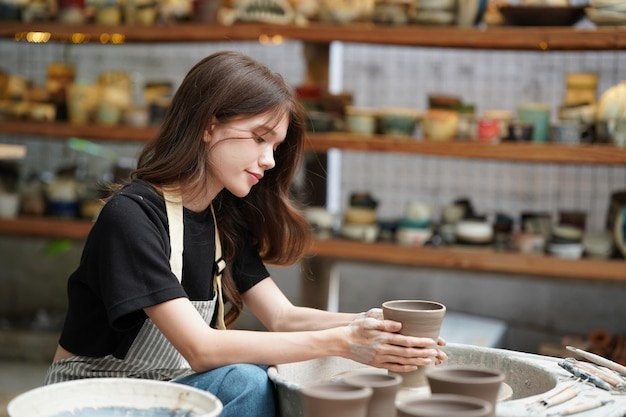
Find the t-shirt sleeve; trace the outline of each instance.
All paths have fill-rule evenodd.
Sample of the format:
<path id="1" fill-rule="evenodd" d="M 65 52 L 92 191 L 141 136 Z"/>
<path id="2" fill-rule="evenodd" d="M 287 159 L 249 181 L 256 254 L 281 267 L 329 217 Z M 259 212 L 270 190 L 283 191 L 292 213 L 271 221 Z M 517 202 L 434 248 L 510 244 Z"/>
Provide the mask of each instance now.
<path id="1" fill-rule="evenodd" d="M 233 273 L 238 290 L 242 294 L 264 279 L 270 276 L 260 256 L 256 247 L 248 239 L 236 258 L 233 267 Z"/>
<path id="2" fill-rule="evenodd" d="M 95 263 L 98 277 L 94 285 L 100 286 L 97 290 L 101 295 L 110 323 L 114 328 L 123 329 L 135 324 L 140 317 L 144 317 L 143 309 L 175 298 L 186 297 L 185 292 L 170 268 L 169 255 L 170 251 L 166 218 L 162 218 L 141 196 L 121 194 L 115 197 L 107 203 L 100 214 L 90 237 L 89 248 L 85 256 L 93 258 L 91 265 Z"/>

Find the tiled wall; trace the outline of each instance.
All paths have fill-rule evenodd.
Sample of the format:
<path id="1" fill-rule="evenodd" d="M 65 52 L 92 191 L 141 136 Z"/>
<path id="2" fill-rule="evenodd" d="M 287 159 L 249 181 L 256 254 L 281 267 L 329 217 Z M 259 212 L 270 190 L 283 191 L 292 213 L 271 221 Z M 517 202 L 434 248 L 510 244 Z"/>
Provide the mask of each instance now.
<path id="1" fill-rule="evenodd" d="M 556 121 L 556 114 L 565 96 L 565 75 L 569 72 L 595 72 L 599 74 L 598 95 L 626 77 L 626 54 L 617 51 L 585 52 L 554 52 L 496 51 L 377 46 L 371 45 L 351 44 L 344 47 L 344 89 L 354 92 L 355 104 L 363 106 L 409 106 L 426 109 L 428 95 L 438 93 L 454 95 L 476 105 L 477 114 L 494 109 L 515 111 L 519 103 L 530 101 L 546 102 L 552 106 L 552 120 Z M 522 210 L 548 211 L 556 216 L 559 210 L 582 210 L 588 213 L 588 229 L 595 231 L 604 229 L 610 193 L 618 189 L 626 189 L 626 166 L 566 165 L 491 161 L 407 155 L 349 152 L 342 155 L 341 201 L 345 205 L 352 191 L 368 190 L 381 200 L 380 213 L 384 218 L 401 216 L 408 201 L 424 201 L 439 209 L 461 196 L 470 198 L 480 213 L 505 212 L 517 217 Z"/>

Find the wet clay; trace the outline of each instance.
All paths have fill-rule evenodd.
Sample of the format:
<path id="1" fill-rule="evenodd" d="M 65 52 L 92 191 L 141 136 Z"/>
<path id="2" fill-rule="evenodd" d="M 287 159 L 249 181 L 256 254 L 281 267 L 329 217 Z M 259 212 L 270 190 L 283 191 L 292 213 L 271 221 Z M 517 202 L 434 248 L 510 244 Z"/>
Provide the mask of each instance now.
<path id="1" fill-rule="evenodd" d="M 401 334 L 411 336 L 431 338 L 436 341 L 438 339 L 440 330 L 446 311 L 446 307 L 442 304 L 434 301 L 418 300 L 394 300 L 387 301 L 382 304 L 383 315 L 385 319 L 401 322 L 402 324 Z M 420 367 L 417 371 L 402 373 L 404 387 L 416 388 L 429 385 L 425 373 L 427 368 L 432 366 Z"/>

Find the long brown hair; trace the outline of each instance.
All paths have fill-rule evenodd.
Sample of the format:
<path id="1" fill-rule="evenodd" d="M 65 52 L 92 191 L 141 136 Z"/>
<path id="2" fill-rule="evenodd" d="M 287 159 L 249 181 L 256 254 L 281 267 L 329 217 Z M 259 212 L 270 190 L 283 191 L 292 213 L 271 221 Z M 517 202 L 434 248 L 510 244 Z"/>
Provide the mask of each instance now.
<path id="1" fill-rule="evenodd" d="M 234 118 L 267 114 L 289 114 L 289 123 L 285 139 L 275 152 L 275 167 L 265 173 L 263 181 L 253 187 L 247 196 L 240 199 L 224 189 L 213 201 L 221 238 L 223 254 L 228 266 L 223 276 L 224 296 L 231 305 L 226 317 L 227 325 L 233 323 L 242 311 L 243 303 L 232 278 L 232 261 L 248 236 L 257 247 L 264 261 L 276 265 L 286 265 L 298 261 L 309 243 L 310 227 L 291 199 L 289 192 L 302 160 L 305 126 L 303 112 L 291 89 L 278 74 L 250 58 L 237 52 L 225 51 L 210 55 L 199 62 L 189 71 L 174 96 L 156 137 L 146 145 L 139 156 L 137 168 L 131 177 L 146 181 L 158 188 L 179 187 L 190 192 L 198 192 L 206 183 L 209 150 L 202 138 L 211 121 L 226 122 Z"/>

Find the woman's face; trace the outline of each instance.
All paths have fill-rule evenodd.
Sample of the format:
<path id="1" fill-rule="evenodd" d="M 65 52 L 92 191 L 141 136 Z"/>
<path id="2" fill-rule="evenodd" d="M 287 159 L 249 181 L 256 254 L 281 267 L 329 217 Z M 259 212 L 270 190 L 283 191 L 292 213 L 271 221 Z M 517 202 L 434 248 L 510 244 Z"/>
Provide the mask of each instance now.
<path id="1" fill-rule="evenodd" d="M 275 167 L 274 153 L 277 148 L 284 140 L 287 132 L 289 120 L 286 111 L 279 119 L 271 114 L 236 119 L 223 123 L 215 123 L 205 131 L 204 139 L 209 145 L 209 171 L 211 175 L 209 186 L 216 194 L 224 188 L 236 196 L 243 197 L 249 193 L 252 187 L 262 181 L 265 171 Z"/>

